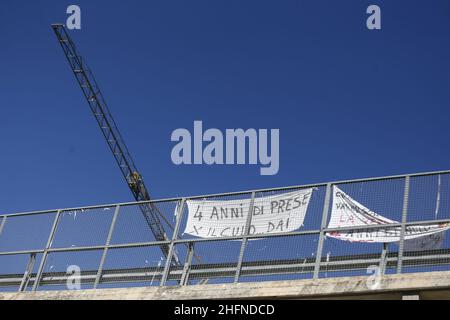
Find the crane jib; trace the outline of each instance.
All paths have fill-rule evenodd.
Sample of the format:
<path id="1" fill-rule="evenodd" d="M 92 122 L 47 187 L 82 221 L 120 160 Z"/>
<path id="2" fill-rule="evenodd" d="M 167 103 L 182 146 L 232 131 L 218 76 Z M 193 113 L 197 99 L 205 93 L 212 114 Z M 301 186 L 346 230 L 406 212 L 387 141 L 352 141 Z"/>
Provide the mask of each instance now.
<path id="1" fill-rule="evenodd" d="M 78 53 L 75 45 L 63 24 L 54 24 L 52 27 L 61 46 L 78 83 L 102 132 L 103 135 L 136 201 L 149 201 L 150 197 L 142 177 L 139 173 L 119 131 L 96 81 L 91 71 Z M 169 240 L 160 219 L 161 213 L 154 203 L 145 203 L 139 205 L 147 223 L 153 234 L 156 241 L 165 241 Z M 163 253 L 167 259 L 169 252 L 169 245 L 165 244 L 160 246 Z M 175 253 L 171 263 L 176 265 L 180 264 Z"/>

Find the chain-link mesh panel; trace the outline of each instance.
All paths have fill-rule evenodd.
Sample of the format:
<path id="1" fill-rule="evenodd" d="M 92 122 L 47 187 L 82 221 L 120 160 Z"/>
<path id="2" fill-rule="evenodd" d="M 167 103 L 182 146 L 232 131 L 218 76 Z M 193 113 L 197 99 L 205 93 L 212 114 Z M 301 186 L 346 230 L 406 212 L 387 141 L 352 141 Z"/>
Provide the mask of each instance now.
<path id="1" fill-rule="evenodd" d="M 425 221 L 449 219 L 450 215 L 450 175 L 446 174 L 437 174 L 435 175 L 418 176 L 410 178 L 410 183 L 407 212 L 407 221 L 411 222 L 424 221 L 422 224 L 407 225 L 406 230 L 424 230 L 424 228 L 429 228 L 431 232 L 421 237 L 411 239 L 407 238 L 404 242 L 403 254 L 401 255 L 402 263 L 401 272 L 415 272 L 450 270 L 450 242 L 446 236 L 447 224 L 432 223 L 432 224 L 425 223 Z"/>
<path id="2" fill-rule="evenodd" d="M 137 286 L 158 286 L 160 282 L 163 273 L 166 260 L 159 246 L 142 246 L 144 247 L 121 248 L 109 248 L 103 268 L 102 275 L 98 288 L 128 287 Z"/>
<path id="3" fill-rule="evenodd" d="M 179 238 L 184 239 L 239 237 L 243 236 L 245 232 L 245 227 L 251 202 L 252 192 L 230 195 L 188 199 L 181 221 Z M 192 259 L 185 284 L 214 283 L 228 283 L 234 281 L 242 240 L 234 240 L 193 242 L 190 247 L 185 243 L 175 245 L 175 251 L 181 262 L 181 266 L 172 266 L 169 275 L 169 279 L 181 280 L 184 276 L 183 271 L 189 256 L 189 250 L 193 250 Z M 189 215 L 191 215 L 191 223 L 187 223 Z"/>
<path id="4" fill-rule="evenodd" d="M 311 278 L 312 274 L 319 233 L 296 236 L 290 236 L 251 238 L 246 245 L 239 281 L 260 281 Z M 257 219 L 264 219 L 263 227 L 258 234 L 279 234 L 306 231 L 319 231 L 325 188 L 295 188 L 285 190 L 258 192 L 254 201 L 255 209 L 251 225 L 258 223 Z"/>
<path id="5" fill-rule="evenodd" d="M 405 183 L 405 178 L 341 184 L 332 187 L 331 192 L 327 223 L 331 220 L 333 211 L 339 209 L 339 217 L 334 217 L 339 221 L 356 225 L 364 226 L 363 220 L 359 221 L 358 216 L 350 214 L 353 212 L 358 213 L 362 206 L 376 214 L 384 217 L 396 223 L 401 222 L 402 217 Z M 367 275 L 369 266 L 378 266 L 383 255 L 398 251 L 398 246 L 394 244 L 383 244 L 377 237 L 367 238 L 366 234 L 367 230 L 353 230 L 350 241 L 328 237 L 324 237 L 319 277 L 353 276 L 358 275 Z M 342 211 L 342 204 L 335 200 L 336 192 L 342 192 L 346 194 L 347 199 L 351 199 L 351 203 L 346 203 L 349 207 Z M 387 264 L 385 273 L 392 273 L 395 269 L 394 264 Z M 377 229 L 379 230 L 394 230 L 399 231 L 401 227 Z"/>
<path id="6" fill-rule="evenodd" d="M 368 275 L 375 268 L 384 269 L 384 273 L 388 274 L 396 272 L 397 262 L 397 246 L 393 244 L 373 243 L 347 243 L 349 247 L 345 247 L 344 241 L 330 238 L 325 239 L 319 277 L 326 278 L 344 276 L 357 276 Z"/>
<path id="7" fill-rule="evenodd" d="M 137 270 L 142 269 L 142 278 L 136 277 L 119 281 L 127 281 L 131 280 L 134 286 L 140 285 L 159 285 L 170 248 L 170 244 L 163 244 L 161 245 L 142 248 L 118 249 L 114 250 L 119 257 L 119 250 L 122 254 L 122 258 L 116 258 L 116 264 L 125 259 L 132 262 L 132 268 Z M 145 208 L 141 204 L 121 207 L 121 211 L 117 219 L 112 240 L 113 244 L 152 242 L 156 241 L 153 231 L 149 224 L 150 220 L 146 219 L 144 215 Z M 176 212 L 182 201 L 157 201 L 144 204 L 146 206 L 151 206 L 151 210 L 159 221 L 161 229 L 164 233 L 167 240 L 172 240 L 176 224 Z M 180 265 L 175 251 L 172 261 L 175 265 Z M 131 258 L 126 256 L 131 254 Z M 137 259 L 135 262 L 133 256 Z M 110 263 L 112 258 L 109 258 Z"/>
<path id="8" fill-rule="evenodd" d="M 208 284 L 229 283 L 234 281 L 238 259 L 242 241 L 236 240 L 218 240 L 216 241 L 205 241 L 193 243 L 193 249 L 196 256 L 192 260 L 192 264 L 189 271 L 188 280 L 190 285 L 199 284 Z M 185 245 L 178 244 L 177 247 L 177 251 L 181 253 L 180 255 L 184 265 L 186 261 L 185 257 L 187 257 Z M 174 270 L 178 271 L 178 267 Z M 175 272 L 170 276 L 174 276 Z"/>
<path id="9" fill-rule="evenodd" d="M 53 248 L 64 248 L 90 246 L 101 245 L 105 244 L 111 223 L 115 208 L 116 207 L 104 207 L 106 208 L 88 209 L 84 209 L 68 211 L 62 211 L 60 214 L 60 218 L 52 245 Z"/>
<path id="10" fill-rule="evenodd" d="M 314 268 L 315 256 L 319 234 L 313 235 L 287 236 L 255 239 L 249 240 L 246 247 L 239 282 L 255 281 L 268 281 L 298 279 L 312 278 Z"/>
<path id="11" fill-rule="evenodd" d="M 353 199 L 372 211 L 378 214 L 395 221 L 400 222 L 402 217 L 403 202 L 405 183 L 405 178 L 400 178 L 396 179 L 391 179 L 361 182 L 341 184 L 335 185 Z"/>
<path id="12" fill-rule="evenodd" d="M 402 263 L 402 267 L 400 271 L 403 273 L 414 272 L 435 271 L 450 270 L 450 246 L 446 232 L 447 231 L 439 231 L 447 228 L 449 224 L 438 224 L 426 224 L 416 225 L 406 228 L 428 228 L 438 231 L 421 237 L 407 240 L 404 241 L 404 249 L 401 257 Z"/>
<path id="13" fill-rule="evenodd" d="M 28 254 L 27 259 L 28 261 L 27 266 L 30 267 L 31 272 L 29 273 L 30 277 L 27 279 L 25 279 L 22 290 L 27 291 L 32 291 L 33 286 L 35 277 L 37 275 L 43 254 L 39 253 L 34 256 Z"/>
<path id="14" fill-rule="evenodd" d="M 8 292 L 13 291 L 18 291 L 19 287 L 24 275 L 27 265 L 29 259 L 29 255 L 25 254 L 17 255 L 0 256 L 0 290 Z"/>
<path id="15" fill-rule="evenodd" d="M 410 182 L 407 217 L 407 221 L 421 221 L 442 219 L 446 219 L 450 218 L 450 175 L 446 174 L 441 175 L 434 175 L 411 177 Z"/>
<path id="16" fill-rule="evenodd" d="M 116 223 L 111 243 L 115 244 L 149 242 L 156 241 L 151 229 L 147 221 L 144 216 L 142 209 L 139 205 L 128 205 L 120 207 L 120 211 Z M 169 240 L 172 240 L 173 229 L 175 225 L 175 212 L 178 201 L 165 201 L 163 202 L 153 202 L 152 204 L 156 209 L 162 225 Z"/>
<path id="17" fill-rule="evenodd" d="M 198 262 L 202 258 L 198 256 L 195 252 L 195 245 L 190 248 L 188 243 L 181 243 L 174 245 L 172 263 L 170 267 L 168 277 L 165 285 L 174 285 L 181 284 L 182 274 L 183 276 L 183 271 L 185 267 L 187 268 L 191 266 L 194 259 L 197 259 Z M 189 263 L 189 250 L 193 251 L 191 254 L 192 256 Z"/>
<path id="18" fill-rule="evenodd" d="M 14 216 L 8 217 L 4 225 L 2 233 L 0 236 L 0 252 L 41 249 L 45 247 L 49 236 L 56 212 L 53 213 L 39 214 L 34 215 Z"/>
<path id="19" fill-rule="evenodd" d="M 181 204 L 181 199 L 177 201 L 156 201 L 152 202 L 154 207 L 156 208 L 158 213 L 159 213 L 160 221 L 169 240 L 171 240 L 173 236 L 174 228 L 175 230 L 176 220 L 177 206 Z"/>
<path id="20" fill-rule="evenodd" d="M 97 272 L 103 251 L 101 250 L 91 250 L 89 251 L 55 252 L 50 252 L 43 267 L 42 274 L 37 290 L 45 291 L 50 290 L 64 290 L 87 289 L 92 289 L 94 284 Z"/>

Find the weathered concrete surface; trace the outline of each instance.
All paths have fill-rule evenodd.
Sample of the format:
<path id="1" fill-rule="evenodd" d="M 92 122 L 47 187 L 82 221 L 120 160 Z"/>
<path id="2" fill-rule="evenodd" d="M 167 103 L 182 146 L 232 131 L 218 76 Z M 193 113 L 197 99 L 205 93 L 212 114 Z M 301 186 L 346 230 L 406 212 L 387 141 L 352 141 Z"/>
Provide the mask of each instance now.
<path id="1" fill-rule="evenodd" d="M 35 300 L 86 299 L 90 300 L 113 299 L 151 300 L 166 299 L 402 299 L 402 297 L 418 295 L 420 299 L 450 299 L 450 271 L 434 272 L 382 276 L 379 288 L 374 290 L 368 288 L 367 283 L 368 277 L 347 277 L 311 280 L 299 280 L 210 285 L 200 285 L 180 287 L 154 287 L 86 290 L 74 291 L 48 291 L 20 293 L 0 293 L 0 300 Z"/>

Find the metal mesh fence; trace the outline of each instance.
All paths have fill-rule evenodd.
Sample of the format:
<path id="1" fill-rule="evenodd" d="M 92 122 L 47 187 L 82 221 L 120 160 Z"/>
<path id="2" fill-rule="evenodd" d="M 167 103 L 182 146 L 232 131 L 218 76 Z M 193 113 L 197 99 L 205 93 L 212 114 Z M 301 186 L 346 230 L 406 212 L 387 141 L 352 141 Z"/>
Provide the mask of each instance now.
<path id="1" fill-rule="evenodd" d="M 320 270 L 320 277 L 352 276 L 367 275 L 368 267 L 373 266 L 380 266 L 381 257 L 384 249 L 387 253 L 394 251 L 398 251 L 398 248 L 393 248 L 392 244 L 386 243 L 363 241 L 359 242 L 356 235 L 352 241 L 345 241 L 331 237 L 325 237 L 323 246 Z M 404 177 L 397 179 L 389 179 L 385 180 L 339 184 L 334 185 L 333 189 L 336 193 L 337 188 L 355 201 L 376 213 L 395 222 L 400 222 L 402 218 L 403 203 L 405 183 Z M 327 213 L 328 221 L 330 220 L 332 211 L 338 209 L 341 203 L 333 201 L 333 193 L 330 200 L 330 207 Z M 357 217 L 344 215 L 337 217 L 342 221 L 349 219 L 353 222 L 357 223 Z M 394 269 L 391 269 L 392 265 L 388 265 L 384 273 L 392 273 Z M 400 229 L 396 228 L 380 229 L 383 230 Z"/>
<path id="2" fill-rule="evenodd" d="M 434 220 L 450 218 L 450 174 L 438 174 L 436 175 L 422 176 L 412 177 L 410 183 L 408 207 L 407 221 L 419 221 Z"/>
<path id="3" fill-rule="evenodd" d="M 8 276 L 0 276 L 1 291 L 18 291 L 23 275 L 25 271 L 28 259 L 28 255 L 22 254 L 23 255 L 18 255 L 0 256 L 0 274 Z"/>
<path id="4" fill-rule="evenodd" d="M 145 218 L 138 205 L 127 205 L 120 208 L 111 242 L 113 244 L 135 243 L 138 242 L 150 242 L 155 241 L 153 234 L 149 231 L 149 227 L 146 222 Z"/>
<path id="5" fill-rule="evenodd" d="M 184 279 L 184 284 L 196 284 L 207 283 L 211 284 L 224 283 L 232 283 L 234 280 L 241 242 L 238 240 L 218 240 L 216 241 L 205 241 L 193 243 L 190 248 L 183 244 L 177 245 L 177 249 L 183 262 L 180 274 L 180 268 L 171 268 L 171 275 L 179 274 L 180 283 L 182 278 Z M 189 261 L 189 250 L 192 250 L 192 255 L 190 267 L 186 271 L 184 267 Z"/>
<path id="6" fill-rule="evenodd" d="M 185 205 L 180 213 L 180 226 L 178 239 L 193 241 L 178 243 L 175 247 L 175 252 L 180 261 L 180 265 L 171 267 L 168 279 L 177 279 L 171 284 L 199 284 L 206 283 L 213 284 L 234 282 L 242 240 L 237 239 L 229 240 L 215 240 L 244 235 L 244 225 L 234 222 L 246 217 L 250 208 L 250 203 L 244 202 L 252 197 L 250 192 L 228 195 L 220 195 L 187 200 Z M 188 215 L 190 206 L 194 211 L 192 216 L 194 223 L 188 225 Z M 221 209 L 215 202 L 223 202 L 227 205 Z M 203 236 L 214 241 L 197 241 Z"/>
<path id="7" fill-rule="evenodd" d="M 41 249 L 45 247 L 56 212 L 51 213 L 41 214 L 34 215 L 16 216 L 7 217 L 4 221 L 3 231 L 0 235 L 0 251 L 4 252 L 11 251 L 30 250 Z"/>
<path id="8" fill-rule="evenodd" d="M 302 279 L 312 278 L 314 269 L 315 257 L 319 235 L 316 234 L 312 235 L 286 236 L 256 239 L 249 241 L 246 248 L 239 281 L 244 282 L 285 280 Z"/>
<path id="9" fill-rule="evenodd" d="M 73 210 L 67 211 L 61 211 L 59 220 L 54 239 L 52 243 L 52 248 L 83 247 L 89 246 L 104 245 L 106 241 L 114 212 L 115 207 L 105 207 L 105 208 Z"/>
<path id="10" fill-rule="evenodd" d="M 51 290 L 84 289 L 141 286 L 168 286 L 320 278 L 369 275 L 377 270 L 383 274 L 450 270 L 450 243 L 445 234 L 450 225 L 450 172 L 439 172 L 286 188 L 156 201 L 145 203 L 133 203 L 32 213 L 0 215 L 0 291 Z M 149 206 L 160 222 L 158 226 L 150 225 L 144 215 Z M 164 239 L 156 239 L 153 233 L 155 227 L 162 227 L 165 234 Z"/>
<path id="11" fill-rule="evenodd" d="M 421 176 L 411 177 L 408 202 L 407 218 L 407 222 L 424 221 L 428 222 L 437 221 L 427 225 L 431 227 L 436 226 L 443 225 L 440 220 L 450 218 L 450 175 L 446 174 L 436 174 L 438 175 Z M 446 232 L 442 232 L 434 233 L 426 236 L 405 241 L 402 259 L 402 272 L 411 272 L 438 271 L 449 270 L 450 257 L 448 254 L 450 251 L 450 242 L 445 238 Z"/>
<path id="12" fill-rule="evenodd" d="M 159 246 L 141 246 L 143 247 L 119 248 L 109 249 L 103 267 L 101 281 L 97 288 L 129 287 L 134 286 L 159 286 L 164 269 L 166 258 L 162 255 Z"/>
<path id="13" fill-rule="evenodd" d="M 90 250 L 88 251 L 58 252 L 50 252 L 43 267 L 43 275 L 36 290 L 45 290 L 43 291 L 54 290 L 81 289 L 92 289 L 95 279 L 103 250 Z"/>

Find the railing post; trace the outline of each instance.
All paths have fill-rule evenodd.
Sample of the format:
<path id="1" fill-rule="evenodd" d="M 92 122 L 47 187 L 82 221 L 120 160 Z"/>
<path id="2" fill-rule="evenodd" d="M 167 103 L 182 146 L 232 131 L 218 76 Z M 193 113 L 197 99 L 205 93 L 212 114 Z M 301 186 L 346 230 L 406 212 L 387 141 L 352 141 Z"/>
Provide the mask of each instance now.
<path id="1" fill-rule="evenodd" d="M 250 204 L 244 232 L 242 240 L 242 242 L 238 259 L 236 271 L 234 281 L 236 284 L 239 280 L 241 272 L 243 260 L 245 249 L 247 245 L 248 240 L 247 236 L 249 235 L 253 213 L 255 196 L 255 192 L 253 192 L 252 191 Z"/>
<path id="2" fill-rule="evenodd" d="M 103 267 L 108 251 L 108 247 L 110 244 L 114 230 L 119 212 L 120 210 L 120 205 L 117 205 L 111 222 L 109 231 L 105 245 L 101 259 L 93 288 L 96 289 L 101 279 L 102 275 Z"/>
<path id="3" fill-rule="evenodd" d="M 188 284 L 189 278 L 189 274 L 192 263 L 193 258 L 194 254 L 194 243 L 189 243 L 188 248 L 188 255 L 185 263 L 183 269 L 183 271 L 180 282 L 180 285 L 184 286 L 184 285 Z"/>
<path id="4" fill-rule="evenodd" d="M 44 266 L 45 266 L 48 254 L 48 250 L 51 248 L 60 218 L 61 210 L 57 210 L 54 220 L 45 249 L 42 256 L 39 268 L 38 270 L 33 284 L 32 291 L 36 291 L 39 285 L 42 275 Z"/>
<path id="5" fill-rule="evenodd" d="M 402 220 L 402 221 L 399 246 L 398 253 L 398 257 L 397 272 L 399 275 L 402 271 L 403 254 L 404 250 L 404 239 L 405 235 L 407 218 L 408 206 L 409 198 L 410 180 L 410 176 L 406 176 L 405 179 L 404 195 L 403 199 Z"/>
<path id="6" fill-rule="evenodd" d="M 380 259 L 380 265 L 379 263 L 380 273 L 382 275 L 386 274 L 385 273 L 387 263 L 388 251 L 388 243 L 383 243 L 383 247 Z"/>
<path id="7" fill-rule="evenodd" d="M 316 258 L 314 268 L 313 279 L 318 279 L 319 275 L 321 261 L 324 241 L 325 237 L 325 234 L 324 229 L 326 228 L 327 224 L 328 215 L 330 202 L 331 198 L 331 192 L 332 186 L 329 182 L 326 187 L 326 190 L 324 204 L 323 208 L 321 225 L 320 230 L 318 245 L 316 253 Z"/>
<path id="8" fill-rule="evenodd" d="M 6 224 L 7 216 L 5 216 L 5 218 L 4 216 L 0 225 L 0 235 L 1 235 L 4 228 L 5 222 Z"/>
<path id="9" fill-rule="evenodd" d="M 160 286 L 164 286 L 166 282 L 169 275 L 172 260 L 173 254 L 175 247 L 174 241 L 177 239 L 180 226 L 182 219 L 182 215 L 184 210 L 185 198 L 182 198 L 177 205 L 176 210 L 176 224 L 173 233 L 171 242 L 169 246 L 169 251 L 166 260 L 166 262 L 163 274 L 161 279 Z"/>
<path id="10" fill-rule="evenodd" d="M 25 291 L 28 285 L 33 269 L 36 259 L 36 253 L 32 253 L 31 255 L 30 253 L 30 257 L 25 271 L 18 291 L 21 292 Z"/>

